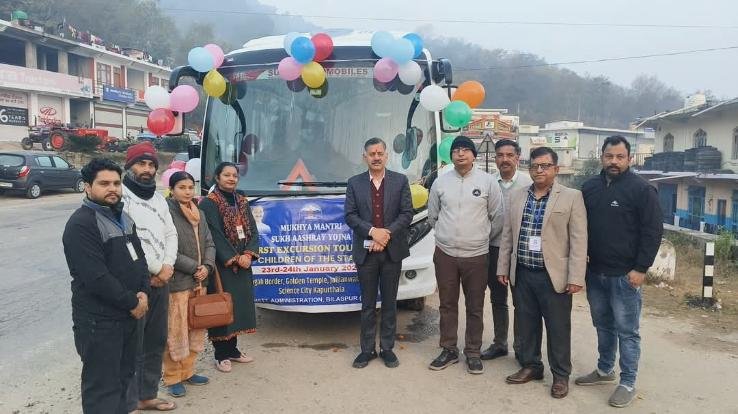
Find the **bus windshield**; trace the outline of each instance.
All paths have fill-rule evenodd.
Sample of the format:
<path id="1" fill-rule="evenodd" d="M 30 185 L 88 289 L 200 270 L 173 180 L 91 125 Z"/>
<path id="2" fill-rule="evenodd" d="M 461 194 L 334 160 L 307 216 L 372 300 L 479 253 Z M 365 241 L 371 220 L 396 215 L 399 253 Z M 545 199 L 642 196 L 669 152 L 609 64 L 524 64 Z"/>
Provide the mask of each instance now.
<path id="1" fill-rule="evenodd" d="M 418 106 L 414 87 L 406 87 L 396 80 L 388 85 L 374 82 L 371 62 L 346 62 L 326 65 L 327 81 L 322 90 L 310 90 L 300 81 L 286 82 L 277 77 L 275 66 L 220 68 L 237 93 L 236 102 L 229 105 L 218 99 L 210 99 L 205 122 L 203 183 L 209 187 L 214 183 L 212 175 L 215 166 L 224 160 L 237 163 L 240 172 L 239 189 L 245 191 L 249 196 L 291 194 L 286 191 L 310 194 L 338 194 L 346 192 L 343 186 L 349 177 L 368 169 L 362 159 L 363 144 L 368 138 L 379 137 L 387 143 L 388 159 L 387 168 L 405 174 L 411 183 L 429 174 L 434 168 L 431 152 L 435 151 L 434 115 Z M 306 186 L 306 182 L 320 182 L 328 185 L 314 187 Z M 293 183 L 284 186 L 280 182 Z"/>

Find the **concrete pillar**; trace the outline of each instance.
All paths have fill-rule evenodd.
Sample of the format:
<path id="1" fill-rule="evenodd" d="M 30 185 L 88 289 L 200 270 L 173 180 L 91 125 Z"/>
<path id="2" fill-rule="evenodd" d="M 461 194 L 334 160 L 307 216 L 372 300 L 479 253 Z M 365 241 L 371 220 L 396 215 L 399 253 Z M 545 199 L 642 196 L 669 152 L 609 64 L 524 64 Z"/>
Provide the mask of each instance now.
<path id="1" fill-rule="evenodd" d="M 128 109 L 127 106 L 123 106 L 122 113 L 122 136 L 117 138 L 124 139 L 125 139 L 127 132 L 127 113 Z"/>
<path id="2" fill-rule="evenodd" d="M 91 99 L 89 102 L 89 118 L 86 122 L 86 123 L 90 128 L 94 128 L 94 118 L 95 114 L 94 109 L 94 103 Z"/>
<path id="3" fill-rule="evenodd" d="M 64 97 L 62 99 L 62 104 L 63 110 L 62 119 L 64 123 L 69 124 L 71 121 L 71 109 L 70 98 Z"/>
<path id="4" fill-rule="evenodd" d="M 39 113 L 39 109 L 38 96 L 36 93 L 29 92 L 28 97 L 29 122 L 30 126 L 38 125 L 38 121 L 37 118 Z"/>
<path id="5" fill-rule="evenodd" d="M 37 56 L 36 45 L 29 41 L 25 41 L 25 66 L 28 68 L 37 69 Z"/>
<path id="6" fill-rule="evenodd" d="M 59 50 L 58 53 L 58 72 L 64 74 L 69 74 L 69 64 L 68 55 L 66 51 Z"/>

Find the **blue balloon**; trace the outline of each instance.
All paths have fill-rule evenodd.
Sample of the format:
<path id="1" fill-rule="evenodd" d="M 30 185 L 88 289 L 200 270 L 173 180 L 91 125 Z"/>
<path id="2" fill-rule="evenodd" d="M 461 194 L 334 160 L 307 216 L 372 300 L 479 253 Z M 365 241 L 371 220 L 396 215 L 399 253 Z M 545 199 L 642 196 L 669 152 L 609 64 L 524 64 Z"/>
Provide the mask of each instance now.
<path id="1" fill-rule="evenodd" d="M 199 72 L 205 73 L 211 71 L 215 66 L 214 60 L 211 54 L 205 48 L 201 47 L 194 47 L 188 54 L 188 62 L 190 66 L 194 69 Z"/>
<path id="2" fill-rule="evenodd" d="M 388 57 L 393 45 L 395 41 L 394 36 L 388 32 L 384 31 L 378 31 L 372 36 L 371 43 L 372 49 L 375 54 L 380 57 Z"/>
<path id="3" fill-rule="evenodd" d="M 421 37 L 415 33 L 409 33 L 402 37 L 408 39 L 413 45 L 415 54 L 414 52 L 413 58 L 418 58 L 422 53 L 424 46 L 423 41 Z"/>
<path id="4" fill-rule="evenodd" d="M 412 43 L 410 40 L 403 38 L 394 41 L 388 55 L 393 60 L 400 65 L 409 62 L 413 57 L 415 51 Z"/>
<path id="5" fill-rule="evenodd" d="M 295 39 L 301 36 L 299 33 L 295 32 L 291 32 L 284 36 L 283 45 L 286 53 L 290 54 L 291 56 L 291 46 Z"/>
<path id="6" fill-rule="evenodd" d="M 302 36 L 297 38 L 292 42 L 291 49 L 291 54 L 293 58 L 297 61 L 302 64 L 306 64 L 311 62 L 315 55 L 315 47 L 310 39 L 306 37 Z"/>

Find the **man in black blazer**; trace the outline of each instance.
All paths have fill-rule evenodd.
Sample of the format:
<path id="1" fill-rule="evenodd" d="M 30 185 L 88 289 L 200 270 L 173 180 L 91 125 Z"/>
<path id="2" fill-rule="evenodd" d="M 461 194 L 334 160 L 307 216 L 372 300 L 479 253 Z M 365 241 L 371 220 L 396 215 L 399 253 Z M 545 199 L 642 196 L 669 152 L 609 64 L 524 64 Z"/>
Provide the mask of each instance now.
<path id="1" fill-rule="evenodd" d="M 378 138 L 370 138 L 364 145 L 363 157 L 368 166 L 368 171 L 348 179 L 345 206 L 345 221 L 353 231 L 353 259 L 357 267 L 362 299 L 361 324 L 361 352 L 352 363 L 354 368 L 363 368 L 378 355 L 375 351 L 377 286 L 381 292 L 382 310 L 380 334 L 380 355 L 386 366 L 391 368 L 400 365 L 393 351 L 396 328 L 396 301 L 402 260 L 409 256 L 408 229 L 413 217 L 413 211 L 409 185 L 406 176 L 386 169 L 388 154 L 385 142 Z"/>

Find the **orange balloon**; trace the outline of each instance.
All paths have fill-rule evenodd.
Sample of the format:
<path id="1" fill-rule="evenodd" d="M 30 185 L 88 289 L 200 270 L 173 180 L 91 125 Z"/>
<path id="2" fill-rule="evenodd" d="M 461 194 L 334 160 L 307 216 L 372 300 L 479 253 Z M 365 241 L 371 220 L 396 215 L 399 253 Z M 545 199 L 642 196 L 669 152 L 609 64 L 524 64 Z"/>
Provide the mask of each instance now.
<path id="1" fill-rule="evenodd" d="M 482 104 L 485 98 L 485 90 L 482 84 L 477 81 L 466 81 L 460 85 L 452 96 L 452 100 L 460 100 L 466 102 L 471 108 L 475 108 Z"/>

